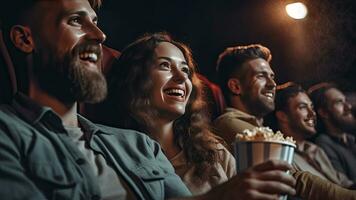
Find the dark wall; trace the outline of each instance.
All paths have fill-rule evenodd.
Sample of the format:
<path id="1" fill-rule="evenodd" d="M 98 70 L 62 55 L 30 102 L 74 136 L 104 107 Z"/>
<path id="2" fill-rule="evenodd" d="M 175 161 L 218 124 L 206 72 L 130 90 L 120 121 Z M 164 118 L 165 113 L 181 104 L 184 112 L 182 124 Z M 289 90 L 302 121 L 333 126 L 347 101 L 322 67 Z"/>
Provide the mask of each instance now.
<path id="1" fill-rule="evenodd" d="M 217 81 L 214 72 L 217 55 L 225 48 L 234 45 L 243 45 L 253 43 L 260 43 L 270 48 L 273 54 L 272 66 L 277 74 L 277 82 L 281 83 L 292 80 L 299 82 L 306 86 L 321 81 L 335 81 L 348 90 L 356 91 L 356 85 L 353 80 L 356 75 L 356 41 L 356 21 L 355 16 L 356 12 L 354 0 L 343 0 L 339 1 L 325 0 L 315 0 L 305 2 L 309 9 L 309 15 L 303 20 L 293 20 L 286 16 L 284 9 L 285 1 L 265 0 L 212 0 L 208 1 L 198 0 L 145 0 L 131 0 L 126 2 L 114 0 L 105 0 L 102 8 L 99 12 L 101 28 L 108 34 L 107 44 L 120 50 L 140 35 L 146 32 L 163 31 L 168 31 L 177 39 L 189 44 L 192 49 L 200 71 L 213 81 Z"/>

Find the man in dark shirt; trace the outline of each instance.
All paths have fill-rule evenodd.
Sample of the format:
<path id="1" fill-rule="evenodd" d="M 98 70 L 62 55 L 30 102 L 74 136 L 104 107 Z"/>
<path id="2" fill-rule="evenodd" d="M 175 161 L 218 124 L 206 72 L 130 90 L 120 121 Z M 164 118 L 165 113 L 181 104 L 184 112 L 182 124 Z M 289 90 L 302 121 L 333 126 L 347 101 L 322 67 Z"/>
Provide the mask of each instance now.
<path id="1" fill-rule="evenodd" d="M 349 179 L 356 181 L 356 142 L 355 138 L 356 128 L 356 119 L 352 112 L 352 106 L 347 100 L 345 96 L 334 84 L 328 83 L 321 83 L 312 87 L 309 91 L 317 112 L 318 118 L 318 132 L 320 133 L 315 140 L 315 143 L 322 147 L 327 154 L 335 168 L 347 175 Z"/>
<path id="2" fill-rule="evenodd" d="M 106 35 L 97 27 L 97 17 L 93 8 L 100 4 L 99 0 L 19 0 L 7 2 L 6 6 L 2 5 L 0 13 L 6 40 L 16 65 L 16 72 L 22 71 L 25 78 L 20 80 L 22 85 L 27 85 L 25 95 L 20 93 L 14 96 L 13 104 L 0 106 L 0 197 L 6 199 L 162 199 L 189 196 L 190 192 L 176 174 L 158 144 L 144 135 L 133 131 L 112 128 L 94 124 L 77 114 L 77 102 L 94 103 L 103 99 L 107 92 L 105 79 L 101 73 L 102 45 Z M 291 169 L 287 163 L 276 161 L 270 161 L 250 169 L 204 195 L 191 199 L 237 199 L 273 199 L 278 194 L 294 194 L 295 179 L 283 171 Z"/>

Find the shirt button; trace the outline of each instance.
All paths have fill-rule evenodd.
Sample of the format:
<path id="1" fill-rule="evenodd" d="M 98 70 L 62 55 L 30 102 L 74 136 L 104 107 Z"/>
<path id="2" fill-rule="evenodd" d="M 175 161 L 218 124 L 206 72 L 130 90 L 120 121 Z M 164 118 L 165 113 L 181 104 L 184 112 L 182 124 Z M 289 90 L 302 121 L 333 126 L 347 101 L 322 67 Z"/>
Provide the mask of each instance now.
<path id="1" fill-rule="evenodd" d="M 78 165 L 82 165 L 86 163 L 85 159 L 81 158 L 80 158 L 76 160 L 76 162 Z"/>
<path id="2" fill-rule="evenodd" d="M 159 172 L 157 170 L 153 170 L 152 173 L 155 175 L 159 175 Z"/>
<path id="3" fill-rule="evenodd" d="M 101 199 L 99 195 L 93 195 L 91 198 L 91 200 L 100 200 Z"/>

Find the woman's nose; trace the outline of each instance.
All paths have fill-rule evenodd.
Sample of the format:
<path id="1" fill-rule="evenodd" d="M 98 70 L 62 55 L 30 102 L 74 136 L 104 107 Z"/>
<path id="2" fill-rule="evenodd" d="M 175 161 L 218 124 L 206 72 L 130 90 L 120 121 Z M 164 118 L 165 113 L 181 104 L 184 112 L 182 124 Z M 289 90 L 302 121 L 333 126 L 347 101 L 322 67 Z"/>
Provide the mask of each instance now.
<path id="1" fill-rule="evenodd" d="M 188 77 L 188 75 L 180 69 L 174 69 L 173 71 L 172 69 L 173 75 L 173 79 L 177 82 L 184 82 Z"/>

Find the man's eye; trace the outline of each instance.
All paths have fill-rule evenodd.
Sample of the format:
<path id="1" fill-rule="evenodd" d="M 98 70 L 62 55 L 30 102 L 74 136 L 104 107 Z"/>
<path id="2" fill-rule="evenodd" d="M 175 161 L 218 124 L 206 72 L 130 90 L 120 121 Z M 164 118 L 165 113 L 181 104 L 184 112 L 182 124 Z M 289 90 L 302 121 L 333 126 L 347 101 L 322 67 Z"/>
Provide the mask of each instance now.
<path id="1" fill-rule="evenodd" d="M 266 76 L 262 73 L 259 73 L 255 76 L 258 78 L 264 78 Z"/>
<path id="2" fill-rule="evenodd" d="M 305 105 L 301 105 L 300 104 L 299 109 L 306 109 L 308 107 Z"/>
<path id="3" fill-rule="evenodd" d="M 71 25 L 80 25 L 81 24 L 81 20 L 80 17 L 73 17 L 69 19 L 68 23 Z"/>
<path id="4" fill-rule="evenodd" d="M 342 100 L 339 100 L 335 103 L 342 104 L 346 101 Z"/>

